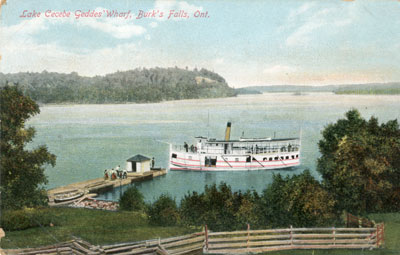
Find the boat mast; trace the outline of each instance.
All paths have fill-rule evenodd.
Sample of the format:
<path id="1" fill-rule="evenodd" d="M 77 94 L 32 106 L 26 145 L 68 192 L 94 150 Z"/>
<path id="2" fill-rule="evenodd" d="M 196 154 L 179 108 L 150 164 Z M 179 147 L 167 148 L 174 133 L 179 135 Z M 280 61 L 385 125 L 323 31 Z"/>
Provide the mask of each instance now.
<path id="1" fill-rule="evenodd" d="M 302 134 L 302 127 L 301 125 L 300 132 L 300 136 L 299 141 L 300 139 L 299 144 L 299 150 L 301 148 Z"/>
<path id="2" fill-rule="evenodd" d="M 208 117 L 207 130 L 207 141 L 209 138 L 209 109 L 208 111 Z"/>

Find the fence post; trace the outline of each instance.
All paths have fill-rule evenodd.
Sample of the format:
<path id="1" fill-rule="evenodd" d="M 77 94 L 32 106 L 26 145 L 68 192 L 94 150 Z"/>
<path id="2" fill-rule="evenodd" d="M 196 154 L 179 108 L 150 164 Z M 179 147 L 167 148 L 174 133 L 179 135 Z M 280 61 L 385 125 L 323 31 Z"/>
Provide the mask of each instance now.
<path id="1" fill-rule="evenodd" d="M 378 248 L 382 246 L 384 242 L 384 223 L 381 223 L 376 225 L 376 247 Z"/>
<path id="2" fill-rule="evenodd" d="M 376 227 L 376 248 L 379 248 L 380 240 L 380 233 L 379 228 L 380 230 L 380 224 L 377 224 Z"/>
<path id="3" fill-rule="evenodd" d="M 247 250 L 249 248 L 249 244 L 250 230 L 250 226 L 251 225 L 247 224 Z"/>
<path id="4" fill-rule="evenodd" d="M 208 246 L 208 228 L 206 224 L 205 227 L 205 244 L 207 252 L 209 247 Z"/>
<path id="5" fill-rule="evenodd" d="M 385 226 L 383 222 L 381 224 L 382 238 L 382 246 L 384 244 L 385 240 L 385 230 L 384 232 Z"/>
<path id="6" fill-rule="evenodd" d="M 336 231 L 334 226 L 333 229 L 333 244 L 336 245 Z"/>
<path id="7" fill-rule="evenodd" d="M 293 229 L 292 231 L 293 228 L 291 224 L 290 226 L 290 237 L 291 247 L 293 244 Z"/>

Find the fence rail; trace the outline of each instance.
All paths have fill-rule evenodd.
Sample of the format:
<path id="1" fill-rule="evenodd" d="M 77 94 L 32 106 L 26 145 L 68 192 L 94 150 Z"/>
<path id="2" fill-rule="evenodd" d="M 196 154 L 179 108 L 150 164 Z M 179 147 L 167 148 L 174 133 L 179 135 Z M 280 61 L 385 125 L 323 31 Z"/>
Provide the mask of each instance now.
<path id="1" fill-rule="evenodd" d="M 294 228 L 278 229 L 256 230 L 251 230 L 249 225 L 247 231 L 219 232 L 213 232 L 205 231 L 205 246 L 203 252 L 205 254 L 231 254 L 258 253 L 271 251 L 295 249 L 371 249 L 381 247 L 384 242 L 384 224 L 379 224 L 372 228 Z"/>

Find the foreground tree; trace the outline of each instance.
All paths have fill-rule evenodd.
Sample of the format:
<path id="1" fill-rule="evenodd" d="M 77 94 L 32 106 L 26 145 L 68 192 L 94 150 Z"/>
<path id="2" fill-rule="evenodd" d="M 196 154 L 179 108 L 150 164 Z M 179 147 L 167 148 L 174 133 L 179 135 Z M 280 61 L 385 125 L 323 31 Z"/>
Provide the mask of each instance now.
<path id="1" fill-rule="evenodd" d="M 149 220 L 150 224 L 161 226 L 174 226 L 178 224 L 180 220 L 180 217 L 178 209 L 175 200 L 170 197 L 167 195 L 162 194 L 150 207 L 149 210 Z"/>
<path id="2" fill-rule="evenodd" d="M 323 132 L 323 138 L 319 143 L 321 156 L 318 160 L 317 170 L 322 174 L 324 187 L 332 194 L 338 202 L 337 207 L 337 211 L 346 210 L 359 214 L 370 212 L 397 211 L 400 209 L 400 133 L 399 126 L 396 120 L 389 121 L 385 124 L 379 125 L 378 120 L 373 117 L 368 121 L 364 120 L 357 110 L 351 110 L 346 113 L 346 119 L 339 119 L 337 123 L 328 125 Z"/>
<path id="3" fill-rule="evenodd" d="M 1 209 L 16 209 L 24 207 L 30 207 L 47 204 L 47 197 L 45 189 L 40 185 L 47 184 L 47 179 L 44 173 L 43 164 L 49 164 L 55 166 L 56 156 L 48 152 L 46 146 L 40 146 L 32 150 L 28 150 L 24 147 L 34 138 L 35 131 L 33 127 L 25 128 L 25 121 L 40 112 L 39 107 L 31 98 L 25 97 L 17 87 L 13 86 L 6 86 L 0 89 L 0 106 L 1 128 L 0 153 L 1 153 L 0 165 L 1 171 Z"/>
<path id="4" fill-rule="evenodd" d="M 205 186 L 205 192 L 199 194 L 195 192 L 188 194 L 181 200 L 180 207 L 180 212 L 182 223 L 193 226 L 203 226 L 207 224 L 209 228 L 215 231 L 245 229 L 247 224 L 248 223 L 255 227 L 259 226 L 258 216 L 256 213 L 257 206 L 256 202 L 258 198 L 257 193 L 248 191 L 244 193 L 240 192 L 233 192 L 230 186 L 223 182 L 218 185 Z"/>
<path id="5" fill-rule="evenodd" d="M 265 218 L 263 224 L 272 227 L 288 227 L 288 224 L 297 227 L 326 226 L 331 224 L 336 218 L 334 211 L 335 200 L 333 198 L 311 174 L 309 170 L 305 170 L 304 172 L 298 175 L 288 176 L 284 178 L 279 174 L 274 176 L 273 181 L 263 193 L 262 200 L 263 215 Z"/>
<path id="6" fill-rule="evenodd" d="M 144 201 L 144 197 L 143 196 L 135 186 L 132 186 L 127 189 L 120 198 L 119 201 L 119 205 L 121 210 L 134 211 L 145 211 L 146 209 L 146 205 Z"/>

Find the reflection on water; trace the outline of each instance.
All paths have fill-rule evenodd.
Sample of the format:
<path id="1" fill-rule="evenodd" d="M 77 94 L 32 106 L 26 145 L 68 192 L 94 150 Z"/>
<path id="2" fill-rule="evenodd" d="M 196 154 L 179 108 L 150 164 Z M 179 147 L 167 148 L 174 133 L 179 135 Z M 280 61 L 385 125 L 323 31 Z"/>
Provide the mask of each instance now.
<path id="1" fill-rule="evenodd" d="M 399 118 L 400 96 L 370 96 L 336 95 L 329 93 L 310 93 L 306 95 L 296 96 L 289 93 L 275 93 L 271 94 L 240 96 L 236 98 L 188 100 L 150 104 L 90 105 L 50 105 L 41 107 L 41 113 L 27 123 L 36 128 L 37 133 L 33 144 L 46 144 L 51 152 L 57 155 L 57 164 L 55 168 L 48 167 L 46 171 L 49 181 L 48 188 L 94 178 L 101 177 L 105 168 L 112 168 L 118 165 L 125 166 L 125 160 L 138 153 L 156 158 L 156 166 L 167 167 L 169 142 L 178 144 L 193 143 L 193 137 L 200 135 L 223 139 L 226 122 L 232 122 L 232 139 L 241 137 L 243 131 L 246 137 L 285 137 L 302 136 L 301 166 L 284 170 L 229 172 L 210 173 L 173 171 L 164 176 L 137 185 L 147 201 L 152 201 L 162 194 L 167 193 L 178 200 L 191 191 L 203 191 L 205 185 L 218 184 L 223 181 L 230 185 L 235 190 L 253 189 L 260 192 L 271 182 L 273 174 L 279 173 L 283 175 L 300 173 L 307 168 L 319 179 L 315 170 L 316 160 L 319 155 L 317 143 L 321 137 L 321 130 L 329 123 L 335 122 L 339 118 L 343 118 L 345 112 L 352 108 L 357 108 L 365 118 L 376 116 L 381 121 Z M 121 190 L 117 189 L 101 196 L 105 199 L 118 199 Z"/>
<path id="2" fill-rule="evenodd" d="M 203 175 L 205 176 L 204 181 L 207 185 L 210 185 L 217 184 L 216 182 L 216 178 L 214 177 L 216 177 L 215 173 L 211 173 L 207 172 Z"/>

